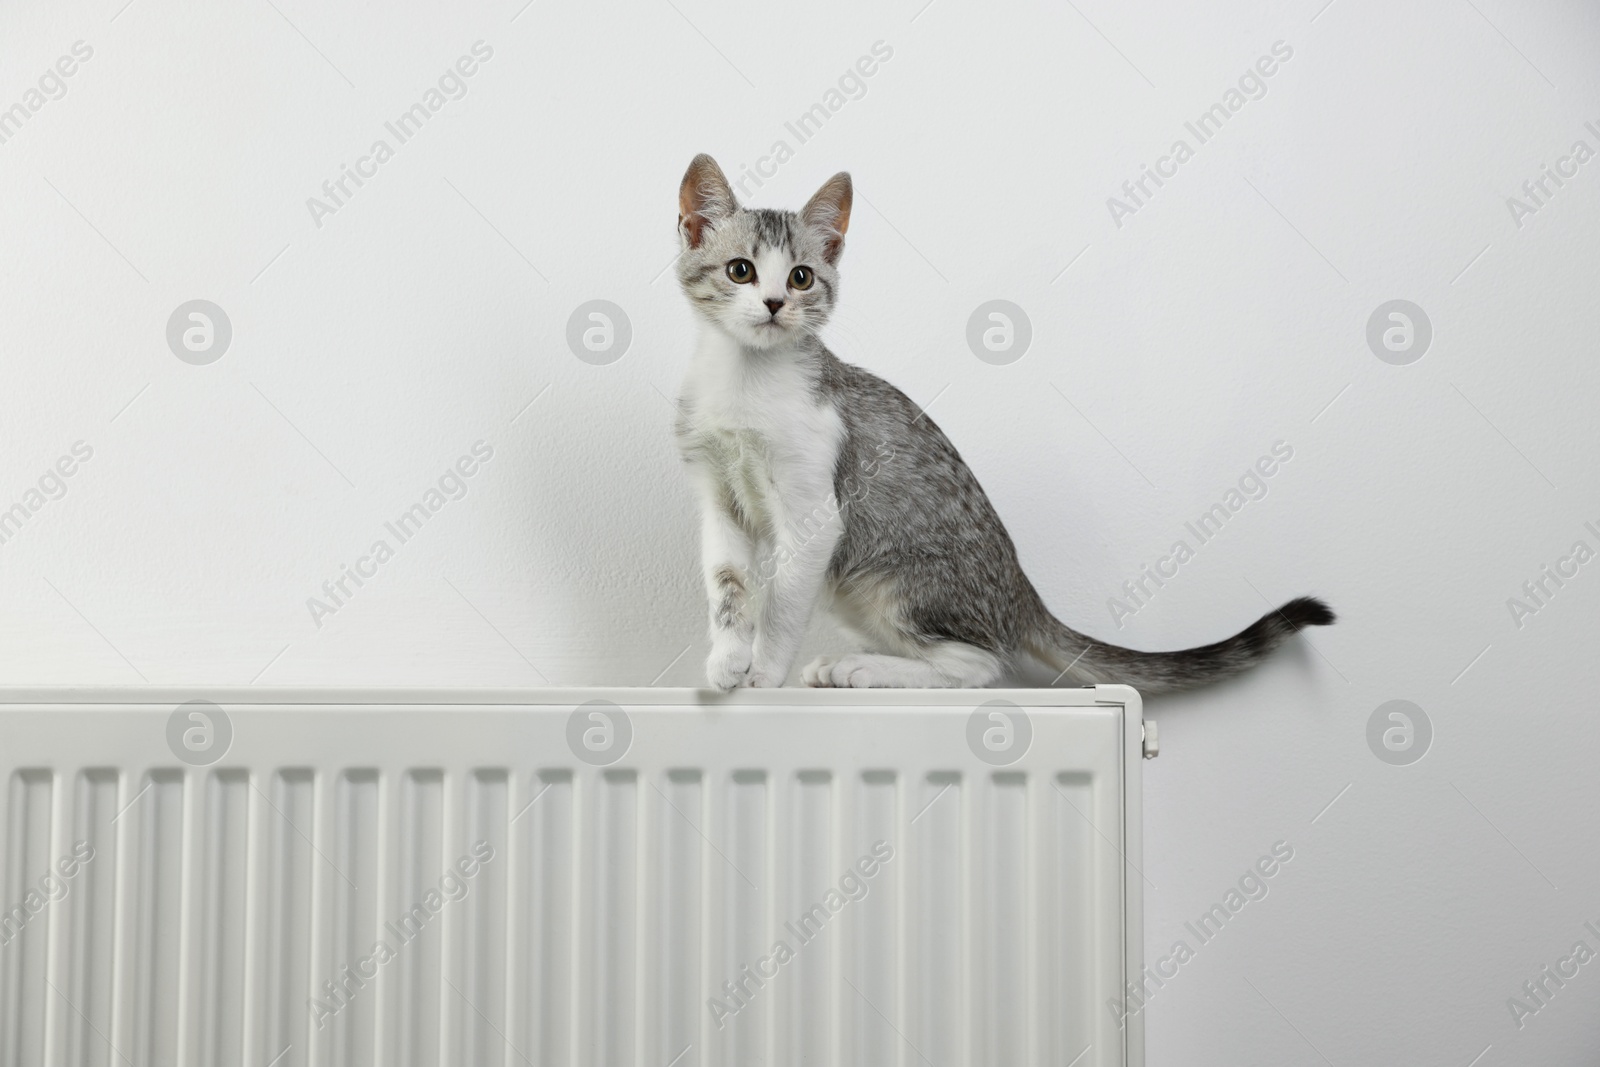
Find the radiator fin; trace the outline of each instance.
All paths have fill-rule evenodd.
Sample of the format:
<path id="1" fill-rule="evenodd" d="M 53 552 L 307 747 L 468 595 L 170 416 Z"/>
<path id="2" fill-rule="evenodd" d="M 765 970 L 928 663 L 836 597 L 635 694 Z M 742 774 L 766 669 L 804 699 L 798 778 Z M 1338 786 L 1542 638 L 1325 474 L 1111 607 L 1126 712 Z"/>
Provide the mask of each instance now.
<path id="1" fill-rule="evenodd" d="M 838 863 L 835 847 L 834 776 L 827 770 L 805 770 L 794 775 L 789 790 L 788 838 L 792 845 L 784 860 L 783 899 L 776 938 L 795 950 L 795 958 L 781 966 L 787 1001 L 778 1062 L 786 1067 L 804 1067 L 833 1061 L 837 1029 L 833 973 L 836 956 L 834 940 L 822 935 L 802 944 L 801 938 L 810 928 L 809 910 L 823 902 Z"/>
<path id="2" fill-rule="evenodd" d="M 64 941 L 68 973 L 53 1015 L 59 1022 L 55 1047 L 64 1050 L 68 1063 L 95 1067 L 112 1062 L 115 1055 L 106 1039 L 113 1031 L 116 881 L 117 860 L 115 819 L 118 814 L 119 774 L 115 768 L 86 768 L 77 774 L 72 803 L 71 832 L 65 839 L 56 834 L 50 870 L 60 897 L 52 910 L 66 926 Z"/>
<path id="3" fill-rule="evenodd" d="M 756 968 L 772 947 L 772 933 L 768 910 L 768 779 L 764 770 L 735 770 L 722 784 L 724 819 L 712 866 L 721 893 L 720 916 L 721 950 L 709 978 L 723 1002 L 736 1010 L 731 1016 L 721 1016 L 711 1033 L 711 1063 L 722 1067 L 769 1062 L 766 1023 L 771 995 Z"/>
<path id="4" fill-rule="evenodd" d="M 50 913 L 46 905 L 48 895 L 40 883 L 52 864 L 51 840 L 54 775 L 47 769 L 27 769 L 14 772 L 9 781 L 6 838 L 5 912 L 0 915 L 0 1064 L 4 1067 L 28 1067 L 43 1061 L 46 1015 L 51 988 L 46 984 Z"/>
<path id="5" fill-rule="evenodd" d="M 646 942 L 651 950 L 643 985 L 649 992 L 645 1034 L 646 1062 L 664 1064 L 676 1061 L 677 1067 L 698 1067 L 703 1061 L 700 1027 L 704 1010 L 699 994 L 703 964 L 701 949 L 704 917 L 701 910 L 707 854 L 702 829 L 706 799 L 704 775 L 697 769 L 678 769 L 667 772 L 645 797 L 654 839 L 646 899 L 655 901 L 647 919 L 652 925 Z"/>
<path id="6" fill-rule="evenodd" d="M 152 770 L 122 818 L 134 820 L 139 862 L 134 873 L 137 880 L 133 921 L 134 1002 L 131 1056 L 137 1066 L 174 1063 L 178 1060 L 180 997 L 180 954 L 185 935 L 183 913 L 184 774 L 176 769 Z M 303 923 L 295 929 L 310 929 Z"/>
<path id="7" fill-rule="evenodd" d="M 973 1062 L 987 1064 L 1032 1062 L 1028 1048 L 1030 991 L 1028 987 L 1031 916 L 1027 794 L 1029 782 L 1022 773 L 996 772 L 984 782 L 980 858 L 976 866 L 981 889 L 977 904 L 989 933 L 979 945 L 977 981 L 981 1009 L 976 1015 L 979 1031 Z"/>
<path id="8" fill-rule="evenodd" d="M 605 771 L 596 784 L 599 794 L 594 810 L 596 847 L 593 851 L 592 873 L 583 902 L 588 904 L 586 949 L 579 960 L 590 973 L 587 1022 L 579 1062 L 586 1067 L 632 1067 L 636 1017 L 638 874 L 638 774 L 633 771 Z"/>
<path id="9" fill-rule="evenodd" d="M 379 780 L 376 768 L 344 770 L 322 785 L 315 821 L 320 855 L 314 855 L 314 879 L 326 926 L 320 937 L 310 980 L 309 1003 L 302 1006 L 302 1017 L 308 1021 L 308 1046 L 317 1048 L 320 1061 L 366 1067 L 376 1064 L 376 1037 L 378 962 L 374 950 L 379 932 Z"/>
<path id="10" fill-rule="evenodd" d="M 1040 847 L 1054 876 L 1041 915 L 1042 932 L 1048 942 L 1081 945 L 1085 953 L 1095 953 L 1097 936 L 1092 920 L 1097 902 L 1093 876 L 1095 865 L 1087 861 L 1097 852 L 1108 853 L 1112 847 L 1096 833 L 1093 820 L 1097 817 L 1092 777 L 1083 773 L 1058 773 L 1048 794 L 1042 797 L 1048 830 Z M 1093 1044 L 1095 1016 L 1105 1017 L 1104 1004 L 1095 1002 L 1091 968 L 1081 967 L 1081 961 L 1045 956 L 1041 963 L 1043 1001 L 1061 1006 L 1045 1017 L 1053 1062 L 1068 1062 Z M 1115 819 L 1105 832 L 1117 833 Z"/>
<path id="11" fill-rule="evenodd" d="M 247 771 L 227 768 L 207 776 L 204 787 L 202 846 L 196 859 L 200 869 L 197 910 L 200 922 L 192 928 L 198 955 L 194 1001 L 196 1060 L 219 1067 L 242 1067 L 245 1029 L 247 929 L 251 790 Z"/>
<path id="12" fill-rule="evenodd" d="M 261 962 L 260 1014 L 261 1022 L 255 1059 L 262 1064 L 277 1060 L 279 1067 L 304 1067 L 309 1061 L 311 943 L 313 857 L 313 774 L 309 768 L 282 769 L 253 784 L 254 821 L 266 847 L 260 883 L 258 958 Z"/>
<path id="13" fill-rule="evenodd" d="M 907 1036 L 916 1046 L 915 1062 L 937 1067 L 954 1067 L 968 1063 L 965 1051 L 969 1037 L 963 1029 L 968 995 L 965 939 L 958 934 L 967 928 L 964 912 L 968 871 L 964 825 L 964 808 L 967 798 L 960 772 L 935 770 L 922 776 L 913 797 L 906 851 L 899 857 L 914 888 L 908 896 L 912 917 L 908 931 L 907 968 L 913 987 Z"/>
<path id="14" fill-rule="evenodd" d="M 496 1064 L 504 1061 L 507 1052 L 506 927 L 509 800 L 508 771 L 501 769 L 476 769 L 467 780 L 466 833 L 460 847 L 454 850 L 445 877 L 449 879 L 447 899 L 458 900 L 461 936 L 459 958 L 451 963 L 455 988 L 445 994 L 461 1022 L 459 1054 L 449 1058 L 457 1064 Z"/>
<path id="15" fill-rule="evenodd" d="M 523 1023 L 512 1031 L 517 1048 L 537 1067 L 564 1067 L 573 1061 L 577 978 L 574 950 L 578 927 L 576 919 L 575 878 L 580 869 L 577 846 L 575 778 L 571 770 L 546 770 L 535 775 L 530 783 L 531 796 L 512 818 L 518 849 L 517 883 L 523 888 L 513 901 L 522 934 L 518 986 L 522 993 L 512 1019 Z"/>

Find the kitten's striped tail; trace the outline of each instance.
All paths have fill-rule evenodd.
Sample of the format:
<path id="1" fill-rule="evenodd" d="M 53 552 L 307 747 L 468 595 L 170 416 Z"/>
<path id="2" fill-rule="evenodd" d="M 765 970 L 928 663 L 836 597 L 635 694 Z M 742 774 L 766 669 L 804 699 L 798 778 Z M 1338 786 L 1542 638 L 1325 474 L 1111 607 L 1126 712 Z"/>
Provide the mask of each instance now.
<path id="1" fill-rule="evenodd" d="M 1337 616 L 1324 602 L 1313 597 L 1300 597 L 1267 614 L 1236 635 L 1209 645 L 1172 652 L 1145 652 L 1100 643 L 1073 630 L 1049 614 L 1030 642 L 1030 651 L 1077 684 L 1117 683 L 1130 685 L 1144 693 L 1158 693 L 1199 686 L 1230 677 L 1255 665 L 1303 627 L 1333 624 Z"/>

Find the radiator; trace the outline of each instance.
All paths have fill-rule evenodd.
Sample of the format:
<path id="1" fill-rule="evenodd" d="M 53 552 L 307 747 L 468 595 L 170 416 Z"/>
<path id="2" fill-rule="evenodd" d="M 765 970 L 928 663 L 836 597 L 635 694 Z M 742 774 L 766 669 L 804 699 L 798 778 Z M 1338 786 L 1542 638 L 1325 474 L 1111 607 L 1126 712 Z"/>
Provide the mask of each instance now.
<path id="1" fill-rule="evenodd" d="M 1142 1065 L 1141 1015 L 1121 1010 L 1141 973 L 1140 759 L 1149 749 L 1132 689 L 1101 688 L 967 692 L 762 690 L 726 695 L 674 689 L 415 692 L 71 690 L 0 693 L 0 765 L 4 770 L 4 850 L 0 857 L 0 1067 L 69 1065 L 309 1067 L 359 1065 L 1014 1067 Z"/>

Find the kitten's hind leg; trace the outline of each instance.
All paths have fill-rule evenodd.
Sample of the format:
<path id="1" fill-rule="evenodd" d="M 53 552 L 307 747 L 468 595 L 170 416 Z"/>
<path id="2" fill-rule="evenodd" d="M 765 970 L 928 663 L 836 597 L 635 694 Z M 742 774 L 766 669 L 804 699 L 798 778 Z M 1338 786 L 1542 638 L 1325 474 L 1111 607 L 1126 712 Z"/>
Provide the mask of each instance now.
<path id="1" fill-rule="evenodd" d="M 803 670 L 802 679 L 806 685 L 816 687 L 864 688 L 981 688 L 994 681 L 1002 673 L 1000 658 L 978 647 L 958 641 L 941 641 L 928 646 L 915 657 L 862 653 L 819 657 Z"/>

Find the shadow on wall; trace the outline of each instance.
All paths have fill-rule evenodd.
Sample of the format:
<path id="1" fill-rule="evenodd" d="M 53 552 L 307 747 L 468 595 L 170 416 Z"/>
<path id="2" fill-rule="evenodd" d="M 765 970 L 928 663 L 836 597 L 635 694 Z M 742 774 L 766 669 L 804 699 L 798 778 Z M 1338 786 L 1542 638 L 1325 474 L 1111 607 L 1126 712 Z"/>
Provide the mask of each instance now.
<path id="1" fill-rule="evenodd" d="M 552 685 L 700 685 L 705 600 L 698 576 L 698 526 L 689 487 L 678 462 L 671 438 L 672 408 L 643 381 L 631 377 L 615 390 L 557 382 L 536 439 L 517 459 L 533 567 L 528 583 L 536 619 L 561 621 L 538 638 L 536 663 Z M 561 442 L 562 463 L 549 463 L 550 442 Z M 664 572 L 661 559 L 675 562 Z"/>

